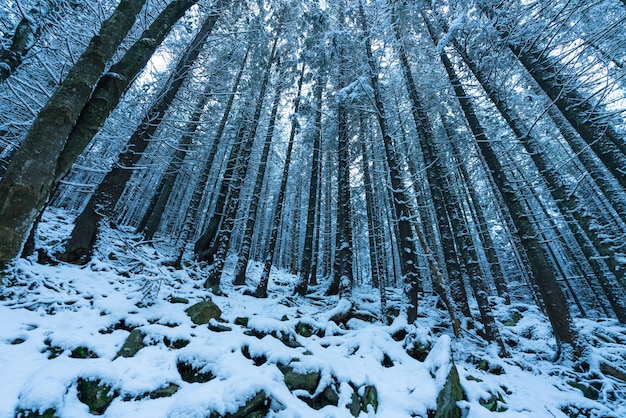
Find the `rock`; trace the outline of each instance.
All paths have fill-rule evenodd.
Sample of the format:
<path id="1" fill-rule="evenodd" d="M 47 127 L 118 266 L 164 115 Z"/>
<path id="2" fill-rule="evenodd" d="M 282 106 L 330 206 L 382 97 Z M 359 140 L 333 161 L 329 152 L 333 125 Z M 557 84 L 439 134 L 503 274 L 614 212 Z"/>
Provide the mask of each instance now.
<path id="1" fill-rule="evenodd" d="M 463 391 L 460 383 L 460 379 L 456 367 L 453 363 L 443 388 L 437 398 L 437 411 L 433 418 L 461 418 L 462 412 L 460 408 L 455 403 L 463 399 Z"/>
<path id="2" fill-rule="evenodd" d="M 598 400 L 599 396 L 599 391 L 593 387 L 580 382 L 572 381 L 568 381 L 567 383 L 571 386 L 580 390 L 586 398 L 594 400 Z"/>
<path id="3" fill-rule="evenodd" d="M 18 418 L 56 418 L 60 417 L 55 413 L 57 412 L 53 408 L 49 408 L 42 412 L 35 410 L 17 410 L 15 417 Z"/>
<path id="4" fill-rule="evenodd" d="M 180 349 L 186 347 L 190 342 L 189 340 L 183 339 L 176 339 L 172 341 L 168 337 L 164 337 L 163 341 L 165 345 L 169 348 L 174 349 Z"/>
<path id="5" fill-rule="evenodd" d="M 300 322 L 296 325 L 295 329 L 296 333 L 304 337 L 311 337 L 313 334 L 313 327 L 307 324 Z"/>
<path id="6" fill-rule="evenodd" d="M 233 330 L 230 327 L 216 323 L 209 322 L 208 329 L 214 332 L 228 332 Z"/>
<path id="7" fill-rule="evenodd" d="M 78 399 L 89 407 L 89 412 L 96 415 L 102 415 L 117 395 L 117 393 L 112 391 L 111 385 L 101 384 L 100 379 L 92 380 L 87 380 L 80 378 L 78 381 Z"/>
<path id="8" fill-rule="evenodd" d="M 179 387 L 179 386 L 173 383 L 169 383 L 167 387 L 159 388 L 153 391 L 148 393 L 148 395 L 150 399 L 154 399 L 168 397 L 172 396 L 178 391 Z"/>
<path id="9" fill-rule="evenodd" d="M 119 351 L 114 358 L 115 359 L 119 357 L 132 357 L 140 350 L 145 347 L 143 340 L 146 336 L 143 332 L 138 329 L 133 329 L 130 333 L 127 339 Z"/>
<path id="10" fill-rule="evenodd" d="M 511 312 L 511 316 L 510 318 L 503 321 L 502 322 L 503 325 L 508 326 L 515 326 L 523 317 L 523 316 L 518 310 L 514 310 Z"/>
<path id="11" fill-rule="evenodd" d="M 203 367 L 195 367 L 187 362 L 181 361 L 177 361 L 177 369 L 183 381 L 190 383 L 205 383 L 215 378 L 215 377 L 210 371 L 202 372 Z"/>
<path id="12" fill-rule="evenodd" d="M 180 297 L 175 297 L 173 296 L 169 298 L 169 302 L 173 304 L 188 304 L 189 302 L 190 301 L 186 298 Z"/>
<path id="13" fill-rule="evenodd" d="M 269 409 L 270 403 L 268 398 L 263 390 L 257 392 L 255 396 L 246 402 L 238 411 L 233 414 L 227 414 L 224 418 L 261 418 L 266 416 Z"/>
<path id="14" fill-rule="evenodd" d="M 406 350 L 408 355 L 413 358 L 421 362 L 424 362 L 426 358 L 432 349 L 432 345 L 429 343 L 414 342 L 406 346 Z"/>
<path id="15" fill-rule="evenodd" d="M 326 406 L 337 406 L 339 401 L 339 397 L 335 390 L 334 390 L 332 386 L 327 386 L 323 391 L 313 398 L 301 396 L 298 397 L 312 408 L 316 410 L 320 410 Z"/>
<path id="16" fill-rule="evenodd" d="M 360 414 L 361 411 L 368 412 L 368 406 L 371 405 L 375 413 L 377 410 L 378 405 L 377 392 L 375 386 L 370 385 L 365 387 L 362 398 L 358 395 L 358 391 L 354 385 L 350 383 L 353 389 L 352 398 L 352 402 L 345 406 L 349 409 L 351 414 L 356 417 Z"/>
<path id="17" fill-rule="evenodd" d="M 377 411 L 378 403 L 377 394 L 377 390 L 375 386 L 370 385 L 365 387 L 364 393 L 360 403 L 361 407 L 361 411 L 368 412 L 368 406 L 372 406 L 375 412 Z"/>
<path id="18" fill-rule="evenodd" d="M 320 381 L 320 372 L 311 372 L 302 374 L 294 372 L 293 368 L 290 366 L 279 366 L 279 368 L 284 375 L 284 381 L 289 390 L 293 391 L 298 389 L 307 391 L 310 393 L 314 393 Z"/>
<path id="19" fill-rule="evenodd" d="M 81 346 L 79 346 L 72 350 L 70 357 L 73 358 L 87 359 L 88 358 L 98 358 L 98 355 L 96 354 L 92 351 L 85 347 Z"/>
<path id="20" fill-rule="evenodd" d="M 211 301 L 202 301 L 193 305 L 187 309 L 185 311 L 194 323 L 198 325 L 206 324 L 212 319 L 216 319 L 220 317 L 222 313 L 221 309 L 217 305 Z"/>
<path id="21" fill-rule="evenodd" d="M 233 324 L 241 326 L 246 327 L 248 326 L 249 318 L 247 317 L 236 317 Z"/>

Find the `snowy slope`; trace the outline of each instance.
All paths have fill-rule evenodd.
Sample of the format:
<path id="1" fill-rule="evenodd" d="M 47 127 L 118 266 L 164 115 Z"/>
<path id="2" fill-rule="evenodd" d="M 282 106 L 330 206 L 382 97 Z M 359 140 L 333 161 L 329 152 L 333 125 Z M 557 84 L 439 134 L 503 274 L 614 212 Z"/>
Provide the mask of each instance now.
<path id="1" fill-rule="evenodd" d="M 357 287 L 350 301 L 314 294 L 305 298 L 291 296 L 295 277 L 275 270 L 267 300 L 244 295 L 246 288 L 230 286 L 228 276 L 223 281 L 224 296 L 210 295 L 202 286 L 207 269 L 190 263 L 181 271 L 163 265 L 168 249 L 154 249 L 131 235 L 109 230 L 94 261 L 86 266 L 36 264 L 35 258 L 19 261 L 4 279 L 0 304 L 0 417 L 33 416 L 87 417 L 91 415 L 85 400 L 87 382 L 97 383 L 112 400 L 101 410 L 106 417 L 197 417 L 220 416 L 323 417 L 379 416 L 384 417 L 434 416 L 438 397 L 453 367 L 458 371 L 464 399 L 457 402 L 465 417 L 626 417 L 626 384 L 618 374 L 626 366 L 626 330 L 613 320 L 578 320 L 577 324 L 590 346 L 584 361 L 577 365 L 552 363 L 555 348 L 548 323 L 535 306 L 519 305 L 496 305 L 500 326 L 512 354 L 510 358 L 498 358 L 496 345 L 487 345 L 470 329 L 457 340 L 433 298 L 422 301 L 421 316 L 415 325 L 408 325 L 401 315 L 388 324 L 380 319 L 378 293 L 369 287 Z M 48 214 L 39 234 L 40 244 L 51 251 L 60 243 L 66 230 L 62 212 Z M 221 315 L 207 324 L 196 325 L 185 311 L 191 306 L 209 299 L 221 309 Z M 116 356 L 133 331 L 143 345 L 132 357 Z M 262 414 L 254 415 L 240 408 L 256 398 L 260 400 Z M 260 275 L 260 267 L 251 263 L 248 272 L 253 279 Z M 399 296 L 390 290 L 390 303 L 399 303 Z"/>

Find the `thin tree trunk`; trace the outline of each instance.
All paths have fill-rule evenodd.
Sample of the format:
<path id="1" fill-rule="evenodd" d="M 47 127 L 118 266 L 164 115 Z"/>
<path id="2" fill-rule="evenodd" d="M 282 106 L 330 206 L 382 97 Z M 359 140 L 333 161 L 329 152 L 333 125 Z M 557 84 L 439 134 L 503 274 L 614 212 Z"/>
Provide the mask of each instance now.
<path id="1" fill-rule="evenodd" d="M 275 36 L 266 67 L 264 77 L 261 85 L 253 118 L 251 122 L 252 126 L 243 141 L 241 150 L 237 159 L 237 163 L 234 171 L 232 183 L 230 186 L 230 195 L 225 208 L 224 217 L 220 231 L 216 239 L 215 251 L 210 248 L 210 254 L 206 254 L 205 257 L 213 258 L 213 263 L 203 287 L 211 290 L 216 293 L 220 292 L 219 287 L 224 266 L 230 245 L 230 239 L 234 225 L 235 218 L 239 201 L 239 195 L 249 167 L 249 159 L 253 146 L 270 77 L 272 65 L 273 65 L 279 36 Z"/>
<path id="2" fill-rule="evenodd" d="M 530 130 L 524 123 L 522 118 L 505 101 L 502 96 L 490 82 L 473 60 L 466 54 L 462 52 L 459 44 L 455 42 L 455 47 L 486 93 L 510 128 L 525 148 L 537 169 L 547 183 L 547 188 L 578 244 L 589 261 L 594 272 L 600 282 L 605 284 L 604 288 L 608 291 L 607 296 L 620 322 L 626 321 L 626 306 L 622 300 L 611 292 L 611 287 L 608 283 L 610 279 L 605 274 L 596 256 L 596 251 L 601 255 L 609 269 L 620 281 L 624 278 L 624 266 L 619 264 L 617 255 L 611 245 L 607 245 L 606 231 L 599 231 L 596 226 L 600 224 L 591 211 L 586 209 L 584 203 L 573 190 L 569 189 L 557 171 L 547 159 L 537 140 Z"/>
<path id="3" fill-rule="evenodd" d="M 174 71 L 163 88 L 156 101 L 129 140 L 127 148 L 119 155 L 116 163 L 99 185 L 81 214 L 77 217 L 70 239 L 66 245 L 66 250 L 62 256 L 67 262 L 84 263 L 88 261 L 96 240 L 101 220 L 112 216 L 116 204 L 123 192 L 127 182 L 131 177 L 133 172 L 132 168 L 136 165 L 149 144 L 154 133 L 164 118 L 177 93 L 189 75 L 189 70 L 199 55 L 207 38 L 224 9 L 220 8 L 214 10 L 206 17 L 201 29 L 183 53 L 176 66 Z M 224 2 L 229 0 L 218 0 Z"/>
<path id="4" fill-rule="evenodd" d="M 578 338 L 569 309 L 568 303 L 558 282 L 545 250 L 538 238 L 538 234 L 533 225 L 530 216 L 523 207 L 521 203 L 521 197 L 511 185 L 504 172 L 503 168 L 494 151 L 489 140 L 476 115 L 473 105 L 461 83 L 450 61 L 445 53 L 441 53 L 440 57 L 444 66 L 480 151 L 488 167 L 510 213 L 513 222 L 518 231 L 522 245 L 528 258 L 535 282 L 545 304 L 547 315 L 550 322 L 559 347 L 559 354 L 567 354 L 562 351 L 564 345 L 569 345 L 575 349 L 573 355 L 578 356 L 580 348 Z M 427 15 L 422 14 L 424 21 L 428 21 Z"/>
<path id="5" fill-rule="evenodd" d="M 302 87 L 304 78 L 305 65 L 303 63 L 299 79 L 296 97 L 294 100 L 294 109 L 287 149 L 283 169 L 277 200 L 275 212 L 270 231 L 270 236 L 264 259 L 264 267 L 254 296 L 266 298 L 271 269 L 273 262 L 280 224 L 282 217 L 286 191 L 289 176 L 291 159 L 295 136 L 298 128 L 297 116 L 299 111 Z"/>
<path id="6" fill-rule="evenodd" d="M 244 70 L 250 50 L 250 44 L 249 44 L 234 82 L 231 90 L 230 95 L 219 125 L 214 137 L 203 168 L 191 198 L 189 207 L 187 209 L 184 224 L 179 239 L 180 245 L 179 254 L 176 264 L 178 267 L 183 256 L 185 247 L 191 233 L 192 228 L 197 224 L 198 220 L 200 205 L 206 189 L 213 162 L 225 131 Z M 243 138 L 245 129 L 241 129 L 241 138 L 237 137 L 232 147 L 236 148 Z M 228 161 L 234 164 L 235 160 L 235 156 L 231 155 Z M 228 173 L 225 173 L 225 179 L 228 179 Z M 242 126 L 246 125 L 242 120 Z"/>
<path id="7" fill-rule="evenodd" d="M 232 184 L 235 178 L 234 171 L 237 168 L 233 166 L 229 173 L 228 168 L 221 185 L 214 211 L 208 224 L 203 233 L 195 244 L 194 249 L 197 259 L 205 261 L 212 262 L 219 242 L 217 238 L 219 227 L 227 211 L 225 209 L 226 203 L 226 197 L 232 187 Z M 274 61 L 277 45 L 278 37 L 276 37 L 273 43 L 263 80 L 260 89 L 254 115 L 251 122 L 250 130 L 245 137 L 238 138 L 235 145 L 240 147 L 244 140 L 253 141 L 257 130 L 264 100 L 269 80 L 271 67 Z M 236 161 L 232 159 L 228 161 Z"/>
<path id="8" fill-rule="evenodd" d="M 167 6 L 147 29 L 143 31 L 139 39 L 133 44 L 119 61 L 113 65 L 99 80 L 89 100 L 81 112 L 68 138 L 57 164 L 56 173 L 57 181 L 68 173 L 71 167 L 92 139 L 102 127 L 110 113 L 117 105 L 124 94 L 170 31 L 173 26 L 197 0 L 175 0 Z M 223 2 L 218 7 L 223 6 Z"/>
<path id="9" fill-rule="evenodd" d="M 0 183 L 0 235 L 2 239 L 0 246 L 0 271 L 18 254 L 38 213 L 44 206 L 54 185 L 56 178 L 56 165 L 67 138 L 82 108 L 88 100 L 94 86 L 120 44 L 133 24 L 137 15 L 144 5 L 145 0 L 122 0 L 115 11 L 102 25 L 98 35 L 94 36 L 84 52 L 55 93 L 39 113 L 21 145 L 12 158 Z"/>
<path id="10" fill-rule="evenodd" d="M 318 191 L 320 180 L 321 158 L 320 160 L 321 143 L 322 101 L 325 79 L 320 70 L 318 70 L 314 95 L 315 99 L 316 112 L 313 130 L 313 141 L 311 161 L 311 174 L 309 182 L 309 189 L 307 215 L 304 246 L 299 277 L 294 292 L 302 296 L 306 295 L 308 285 L 315 274 L 311 265 L 316 264 L 317 256 L 317 252 L 313 252 L 313 242 L 316 223 L 316 213 L 318 219 L 317 224 L 319 230 L 319 203 L 321 196 L 318 196 Z"/>
<path id="11" fill-rule="evenodd" d="M 399 26 L 397 22 L 394 26 L 401 66 L 411 102 L 411 107 L 413 119 L 420 138 L 420 145 L 427 169 L 426 170 L 431 196 L 433 200 L 438 229 L 444 257 L 452 297 L 462 314 L 467 318 L 471 318 L 471 314 L 454 241 L 454 235 L 449 222 L 448 207 L 445 197 L 446 192 L 441 182 L 444 177 L 440 159 L 437 158 L 435 150 L 435 139 L 429 119 L 423 107 L 408 61 L 403 45 Z"/>
<path id="12" fill-rule="evenodd" d="M 417 319 L 418 297 L 420 286 L 420 280 L 418 268 L 418 250 L 414 230 L 414 216 L 410 198 L 407 193 L 402 173 L 401 162 L 395 150 L 395 146 L 388 130 L 385 109 L 383 103 L 378 80 L 378 73 L 372 51 L 369 29 L 366 23 L 362 2 L 359 1 L 359 10 L 361 17 L 361 24 L 365 37 L 365 46 L 369 68 L 370 83 L 373 89 L 377 120 L 381 134 L 386 157 L 389 167 L 389 173 L 393 198 L 392 206 L 394 210 L 394 221 L 397 226 L 401 273 L 407 299 L 407 314 L 408 322 L 412 323 Z"/>
<path id="13" fill-rule="evenodd" d="M 24 15 L 16 27 L 11 40 L 11 45 L 7 48 L 0 49 L 0 83 L 6 81 L 17 69 L 22 63 L 27 54 L 33 46 L 36 39 L 40 34 L 43 23 L 41 22 L 49 12 L 51 7 L 50 1 L 44 1 L 38 3 L 37 7 L 33 7 L 28 13 Z"/>
<path id="14" fill-rule="evenodd" d="M 282 92 L 283 80 L 279 79 L 275 89 L 271 113 L 269 120 L 265 138 L 250 203 L 247 214 L 245 223 L 245 227 L 237 262 L 235 266 L 234 275 L 234 284 L 239 285 L 244 285 L 246 281 L 246 271 L 250 255 L 252 244 L 252 240 L 256 223 L 258 209 L 265 178 L 270 147 L 273 139 L 278 108 Z"/>

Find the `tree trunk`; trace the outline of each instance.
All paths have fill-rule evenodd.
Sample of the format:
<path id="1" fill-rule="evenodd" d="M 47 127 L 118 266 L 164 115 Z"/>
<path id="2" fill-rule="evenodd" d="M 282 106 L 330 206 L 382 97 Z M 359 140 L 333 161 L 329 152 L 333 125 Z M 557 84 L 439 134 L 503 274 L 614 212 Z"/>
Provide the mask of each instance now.
<path id="1" fill-rule="evenodd" d="M 311 159 L 311 174 L 309 182 L 309 189 L 307 215 L 304 246 L 299 277 L 295 287 L 294 292 L 302 296 L 306 295 L 308 285 L 316 273 L 313 269 L 312 265 L 316 263 L 318 253 L 313 251 L 313 244 L 316 221 L 316 213 L 317 215 L 317 226 L 319 231 L 319 204 L 320 198 L 318 191 L 320 180 L 321 161 L 320 156 L 321 147 L 322 101 L 325 79 L 321 72 L 318 68 L 318 72 L 314 94 L 315 98 L 316 113 L 313 131 L 313 145 Z M 316 241 L 319 246 L 319 235 Z"/>
<path id="2" fill-rule="evenodd" d="M 56 165 L 67 138 L 81 110 L 89 98 L 93 87 L 134 22 L 137 15 L 144 5 L 145 0 L 122 0 L 115 11 L 102 25 L 98 35 L 94 36 L 84 52 L 55 93 L 39 113 L 21 145 L 14 155 L 0 183 L 0 234 L 3 238 L 0 244 L 0 269 L 17 256 L 33 222 L 46 203 L 56 178 Z"/>
<path id="3" fill-rule="evenodd" d="M 232 157 L 238 154 L 231 154 L 231 159 L 229 159 L 229 165 L 219 190 L 218 198 L 211 218 L 203 233 L 195 244 L 194 249 L 197 259 L 205 261 L 212 262 L 219 242 L 217 238 L 219 227 L 226 213 L 225 207 L 227 203 L 226 198 L 230 190 L 235 179 L 235 172 L 238 168 L 230 164 L 231 161 L 234 165 L 240 158 L 234 159 Z M 271 71 L 271 67 L 274 62 L 278 38 L 277 36 L 274 40 L 259 93 L 254 115 L 251 122 L 250 131 L 243 136 L 237 139 L 233 147 L 240 147 L 244 140 L 253 141 L 256 134 Z M 247 164 L 247 158 L 242 163 Z M 249 122 L 244 121 L 245 125 Z"/>
<path id="4" fill-rule="evenodd" d="M 122 96 L 152 56 L 157 48 L 163 41 L 173 26 L 197 0 L 175 0 L 166 7 L 154 21 L 141 35 L 138 41 L 133 44 L 119 61 L 113 65 L 99 80 L 89 100 L 81 112 L 68 138 L 57 164 L 56 177 L 58 181 L 68 173 L 71 167 L 92 139 L 102 127 L 110 113 L 118 104 Z"/>
<path id="5" fill-rule="evenodd" d="M 89 260 L 99 229 L 99 224 L 101 220 L 112 216 L 116 204 L 123 192 L 127 182 L 133 174 L 132 168 L 136 165 L 149 144 L 154 133 L 164 118 L 177 93 L 189 75 L 189 70 L 199 55 L 206 40 L 223 10 L 221 8 L 212 11 L 206 18 L 200 30 L 186 49 L 179 60 L 174 71 L 158 96 L 158 98 L 131 137 L 128 142 L 127 148 L 119 156 L 113 168 L 106 175 L 92 196 L 88 204 L 76 220 L 74 226 L 71 237 L 66 246 L 65 252 L 61 257 L 69 262 L 84 263 Z M 219 0 L 224 2 L 229 0 Z"/>
<path id="6" fill-rule="evenodd" d="M 365 45 L 369 70 L 370 83 L 373 89 L 377 120 L 381 134 L 386 158 L 389 168 L 389 175 L 393 201 L 391 205 L 394 209 L 393 220 L 397 224 L 398 238 L 398 249 L 402 278 L 407 298 L 407 314 L 408 322 L 412 323 L 417 319 L 418 297 L 418 292 L 420 288 L 420 280 L 418 268 L 418 255 L 417 243 L 413 229 L 417 227 L 412 220 L 414 219 L 410 196 L 407 194 L 402 173 L 401 161 L 395 150 L 395 145 L 388 131 L 386 115 L 378 80 L 378 73 L 372 51 L 369 29 L 366 23 L 362 2 L 358 2 L 362 29 L 365 36 Z"/>
<path id="7" fill-rule="evenodd" d="M 488 167 L 510 213 L 513 222 L 518 231 L 522 245 L 528 258 L 534 279 L 545 304 L 547 315 L 551 323 L 553 331 L 560 349 L 565 345 L 570 345 L 576 349 L 580 349 L 578 338 L 569 309 L 567 301 L 559 285 L 548 257 L 538 238 L 538 234 L 531 221 L 531 217 L 522 206 L 522 198 L 511 185 L 507 178 L 503 168 L 494 151 L 489 140 L 476 115 L 470 97 L 462 86 L 450 61 L 445 53 L 441 53 L 440 57 L 444 66 L 480 151 Z M 427 16 L 423 14 L 424 21 L 428 22 Z"/>
<path id="8" fill-rule="evenodd" d="M 17 69 L 22 63 L 26 55 L 35 43 L 35 39 L 39 36 L 43 23 L 41 22 L 50 11 L 51 5 L 49 1 L 39 2 L 38 7 L 34 7 L 26 14 L 25 14 L 18 24 L 11 39 L 11 45 L 7 48 L 0 49 L 0 83 L 6 81 Z"/>
<path id="9" fill-rule="evenodd" d="M 279 79 L 275 89 L 271 113 L 261 154 L 251 199 L 246 218 L 244 232 L 234 273 L 234 284 L 239 285 L 244 285 L 246 281 L 246 272 L 251 250 L 253 237 L 261 195 L 264 183 L 270 147 L 273 139 L 278 108 L 282 92 L 283 80 Z"/>
<path id="10" fill-rule="evenodd" d="M 576 192 L 568 187 L 556 169 L 548 160 L 535 137 L 514 109 L 506 103 L 502 95 L 489 81 L 482 71 L 468 55 L 462 52 L 459 44 L 455 42 L 455 47 L 480 84 L 518 139 L 522 143 L 539 172 L 547 183 L 547 188 L 560 211 L 566 223 L 590 264 L 597 278 L 607 293 L 606 295 L 612 306 L 620 322 L 626 321 L 626 306 L 619 296 L 615 295 L 609 283 L 611 279 L 606 276 L 597 257 L 598 253 L 604 260 L 609 269 L 619 280 L 623 280 L 625 266 L 619 263 L 617 255 L 612 246 L 607 243 L 615 241 L 606 238 L 607 230 L 600 230 L 596 227 L 602 223 L 595 218 L 594 213 L 586 208 L 584 203 L 578 196 Z"/>
<path id="11" fill-rule="evenodd" d="M 220 292 L 219 287 L 224 266 L 230 245 L 230 238 L 234 225 L 239 199 L 239 195 L 249 167 L 249 159 L 253 146 L 271 73 L 271 69 L 274 62 L 278 40 L 278 34 L 274 40 L 265 70 L 265 72 L 260 89 L 254 115 L 251 121 L 252 125 L 245 138 L 242 139 L 242 148 L 237 159 L 237 163 L 234 170 L 232 183 L 230 186 L 230 195 L 225 207 L 224 216 L 219 234 L 216 238 L 216 243 L 215 250 L 209 248 L 210 253 L 207 252 L 205 256 L 213 259 L 213 263 L 203 287 L 211 290 L 216 293 Z"/>
<path id="12" fill-rule="evenodd" d="M 182 259 L 187 242 L 191 233 L 192 228 L 197 224 L 200 205 L 206 189 L 210 172 L 212 168 L 214 159 L 216 155 L 227 125 L 233 105 L 250 51 L 250 44 L 249 44 L 232 87 L 229 98 L 217 130 L 214 137 L 203 168 L 195 187 L 190 202 L 189 206 L 186 211 L 185 220 L 179 239 L 180 247 L 177 252 L 179 253 L 176 265 L 178 265 Z M 228 161 L 234 164 L 235 160 L 235 156 L 231 155 Z M 239 141 L 236 138 L 232 147 L 236 148 Z M 245 130 L 240 130 L 242 140 Z M 227 180 L 228 173 L 225 176 Z"/>
<path id="13" fill-rule="evenodd" d="M 265 254 L 264 263 L 264 267 L 257 288 L 254 296 L 266 298 L 271 269 L 273 262 L 280 224 L 282 217 L 286 191 L 287 183 L 289 176 L 290 166 L 295 136 L 298 128 L 297 116 L 299 111 L 302 87 L 304 76 L 305 65 L 303 63 L 299 79 L 296 97 L 294 100 L 294 109 L 288 143 L 279 190 L 277 198 L 276 208 L 271 227 L 269 240 Z"/>

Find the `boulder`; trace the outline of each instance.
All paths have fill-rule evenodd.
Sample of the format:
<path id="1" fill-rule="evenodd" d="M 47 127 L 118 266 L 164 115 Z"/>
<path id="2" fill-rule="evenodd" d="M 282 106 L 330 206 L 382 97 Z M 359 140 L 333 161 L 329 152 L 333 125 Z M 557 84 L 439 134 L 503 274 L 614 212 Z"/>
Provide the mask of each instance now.
<path id="1" fill-rule="evenodd" d="M 192 321 L 197 325 L 208 324 L 211 319 L 217 319 L 221 316 L 222 312 L 220 308 L 216 304 L 211 301 L 202 301 L 193 305 L 187 309 L 185 311 Z"/>
<path id="2" fill-rule="evenodd" d="M 463 391 L 460 383 L 460 379 L 456 367 L 453 363 L 443 388 L 437 398 L 437 411 L 433 418 L 461 418 L 462 412 L 456 403 L 463 399 Z"/>
<path id="3" fill-rule="evenodd" d="M 89 407 L 89 412 L 95 415 L 102 415 L 117 395 L 117 393 L 113 391 L 110 385 L 102 384 L 99 379 L 93 380 L 87 380 L 80 378 L 78 381 L 78 399 Z"/>
<path id="4" fill-rule="evenodd" d="M 140 350 L 146 346 L 143 342 L 146 335 L 138 329 L 133 329 L 130 333 L 127 339 L 121 348 L 116 355 L 114 359 L 121 357 L 132 357 Z"/>

